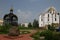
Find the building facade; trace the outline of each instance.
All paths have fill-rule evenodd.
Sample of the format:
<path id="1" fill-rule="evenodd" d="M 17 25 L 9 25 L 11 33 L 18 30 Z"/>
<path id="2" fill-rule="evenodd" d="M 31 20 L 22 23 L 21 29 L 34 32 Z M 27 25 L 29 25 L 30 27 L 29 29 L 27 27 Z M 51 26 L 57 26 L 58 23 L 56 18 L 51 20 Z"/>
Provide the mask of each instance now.
<path id="1" fill-rule="evenodd" d="M 21 26 L 28 27 L 28 23 L 21 23 Z"/>
<path id="2" fill-rule="evenodd" d="M 3 20 L 1 18 L 0 20 L 0 26 L 4 25 L 3 24 Z"/>
<path id="3" fill-rule="evenodd" d="M 39 27 L 47 27 L 45 26 L 50 25 L 54 24 L 56 27 L 59 23 L 59 14 L 55 8 L 53 7 L 49 7 L 46 11 L 39 16 Z"/>

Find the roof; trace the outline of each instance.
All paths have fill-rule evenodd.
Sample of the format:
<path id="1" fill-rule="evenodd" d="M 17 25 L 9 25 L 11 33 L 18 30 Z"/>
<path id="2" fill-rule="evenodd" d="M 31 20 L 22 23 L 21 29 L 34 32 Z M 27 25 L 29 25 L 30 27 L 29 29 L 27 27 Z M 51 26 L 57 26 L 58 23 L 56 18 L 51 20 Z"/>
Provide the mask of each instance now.
<path id="1" fill-rule="evenodd" d="M 40 14 L 44 16 L 47 12 L 48 14 L 50 10 L 50 12 L 55 11 L 57 14 L 57 9 L 56 11 L 55 7 L 52 6 L 48 8 L 43 12 Z"/>

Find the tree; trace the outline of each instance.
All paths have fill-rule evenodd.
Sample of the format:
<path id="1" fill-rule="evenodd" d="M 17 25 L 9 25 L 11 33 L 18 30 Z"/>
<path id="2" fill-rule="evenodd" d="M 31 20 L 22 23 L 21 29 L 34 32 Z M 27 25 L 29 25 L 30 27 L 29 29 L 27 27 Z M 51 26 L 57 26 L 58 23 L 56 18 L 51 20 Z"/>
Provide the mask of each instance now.
<path id="1" fill-rule="evenodd" d="M 54 31 L 55 29 L 55 27 L 53 27 L 50 25 L 48 25 L 48 30 Z"/>
<path id="2" fill-rule="evenodd" d="M 39 24 L 37 20 L 35 19 L 34 18 L 33 26 L 34 28 L 38 28 L 39 26 Z"/>
<path id="3" fill-rule="evenodd" d="M 22 27 L 25 27 L 25 24 L 22 24 Z"/>
<path id="4" fill-rule="evenodd" d="M 29 23 L 28 26 L 30 29 L 32 27 L 31 23 Z"/>

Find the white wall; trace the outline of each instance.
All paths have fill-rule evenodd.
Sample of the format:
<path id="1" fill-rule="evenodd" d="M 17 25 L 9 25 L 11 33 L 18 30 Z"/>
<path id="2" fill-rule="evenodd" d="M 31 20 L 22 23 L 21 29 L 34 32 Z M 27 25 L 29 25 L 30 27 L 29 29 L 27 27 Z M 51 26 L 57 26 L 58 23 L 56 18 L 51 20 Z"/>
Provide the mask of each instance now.
<path id="1" fill-rule="evenodd" d="M 43 13 L 42 15 L 39 16 L 39 27 L 44 27 L 45 25 L 52 24 L 52 21 L 53 21 L 53 23 L 59 23 L 59 16 L 58 13 L 56 11 L 53 11 L 54 9 L 53 9 L 52 12 L 45 12 L 45 13 Z M 48 14 L 49 14 L 49 21 L 48 21 Z M 52 20 L 52 14 L 53 14 L 53 20 Z M 56 17 L 55 17 L 55 14 L 56 14 Z M 56 18 L 56 21 L 55 21 L 55 18 Z M 43 21 L 40 20 L 43 19 Z M 53 13 L 54 13 L 54 14 Z"/>

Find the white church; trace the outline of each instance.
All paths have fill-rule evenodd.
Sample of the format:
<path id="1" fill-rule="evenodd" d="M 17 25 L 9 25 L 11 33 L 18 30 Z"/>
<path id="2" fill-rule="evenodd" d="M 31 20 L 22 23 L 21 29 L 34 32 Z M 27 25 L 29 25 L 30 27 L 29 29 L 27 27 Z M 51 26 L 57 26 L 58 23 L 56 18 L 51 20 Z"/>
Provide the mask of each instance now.
<path id="1" fill-rule="evenodd" d="M 50 24 L 54 23 L 56 27 L 56 24 L 59 24 L 59 14 L 56 9 L 52 6 L 53 7 L 49 7 L 46 11 L 45 9 L 45 12 L 41 13 L 41 15 L 39 17 L 39 27 L 46 27 L 48 25 L 52 25 Z"/>

